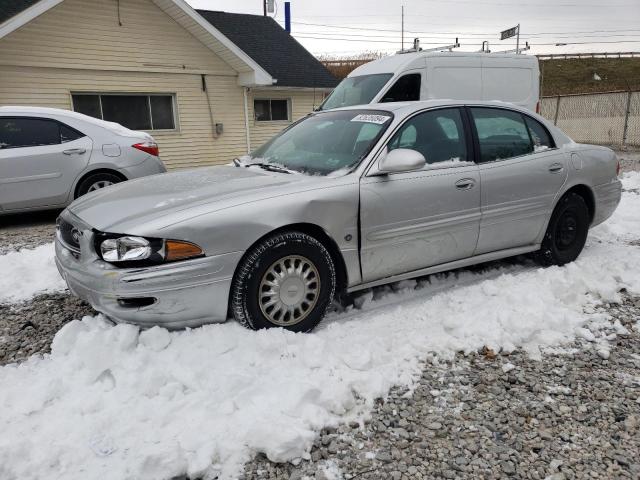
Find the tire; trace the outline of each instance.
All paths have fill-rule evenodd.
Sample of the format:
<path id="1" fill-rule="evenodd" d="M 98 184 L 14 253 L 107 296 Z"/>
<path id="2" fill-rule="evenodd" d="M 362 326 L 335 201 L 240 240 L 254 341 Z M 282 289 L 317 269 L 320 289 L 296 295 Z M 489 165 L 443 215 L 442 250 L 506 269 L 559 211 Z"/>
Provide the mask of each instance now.
<path id="1" fill-rule="evenodd" d="M 78 198 L 94 190 L 96 190 L 112 184 L 120 183 L 123 179 L 119 176 L 111 173 L 97 173 L 90 175 L 81 181 L 76 190 L 76 194 L 75 198 Z M 101 184 L 105 184 L 102 186 L 96 186 Z"/>
<path id="2" fill-rule="evenodd" d="M 330 306 L 335 293 L 336 283 L 335 267 L 328 251 L 318 240 L 304 233 L 291 231 L 277 234 L 267 238 L 249 251 L 240 262 L 232 283 L 230 304 L 232 315 L 241 325 L 254 330 L 268 328 L 281 327 L 294 332 L 309 332 L 322 320 Z M 312 282 L 317 277 L 317 283 Z"/>
<path id="3" fill-rule="evenodd" d="M 582 251 L 587 238 L 590 221 L 589 211 L 586 203 L 580 195 L 573 193 L 569 193 L 561 198 L 554 210 L 552 215 L 540 249 L 535 255 L 535 259 L 541 264 L 546 266 L 553 265 L 562 265 L 574 261 Z"/>

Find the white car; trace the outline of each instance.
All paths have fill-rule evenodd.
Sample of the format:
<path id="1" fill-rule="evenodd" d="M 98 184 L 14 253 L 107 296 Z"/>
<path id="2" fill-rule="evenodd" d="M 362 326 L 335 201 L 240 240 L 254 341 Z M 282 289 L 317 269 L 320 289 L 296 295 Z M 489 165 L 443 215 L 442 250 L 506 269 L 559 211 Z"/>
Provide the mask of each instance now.
<path id="1" fill-rule="evenodd" d="M 76 198 L 90 192 L 122 181 L 165 172 L 165 167 L 159 157 L 159 148 L 153 137 L 145 132 L 130 130 L 116 123 L 108 122 L 67 110 L 49 108 L 0 106 L 0 215 L 30 210 L 63 208 Z"/>

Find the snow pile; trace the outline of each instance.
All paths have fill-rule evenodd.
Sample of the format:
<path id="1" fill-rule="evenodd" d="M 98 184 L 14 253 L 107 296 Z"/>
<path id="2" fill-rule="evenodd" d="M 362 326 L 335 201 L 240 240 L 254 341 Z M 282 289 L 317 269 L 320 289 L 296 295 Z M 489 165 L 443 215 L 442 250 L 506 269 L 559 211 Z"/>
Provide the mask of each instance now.
<path id="1" fill-rule="evenodd" d="M 50 243 L 31 249 L 23 249 L 18 252 L 11 252 L 0 256 L 0 303 L 15 302 L 26 300 L 38 293 L 51 292 L 64 290 L 66 286 L 57 270 L 54 259 L 54 244 Z"/>
<path id="2" fill-rule="evenodd" d="M 605 320 L 602 314 L 590 313 L 599 302 L 618 300 L 620 288 L 640 295 L 640 248 L 626 242 L 640 231 L 640 195 L 626 192 L 619 210 L 606 226 L 595 228 L 580 260 L 565 267 L 541 269 L 527 264 L 498 268 L 488 272 L 441 275 L 422 283 L 404 282 L 398 294 L 384 289 L 364 300 L 363 310 L 332 316 L 314 334 L 296 334 L 280 330 L 251 332 L 233 323 L 171 333 L 158 327 L 142 332 L 130 325 L 112 326 L 99 316 L 68 323 L 55 337 L 51 356 L 33 357 L 23 364 L 0 367 L 0 478 L 21 480 L 51 477 L 70 479 L 105 478 L 165 479 L 181 474 L 211 478 L 235 478 L 254 452 L 263 452 L 275 462 L 308 458 L 309 449 L 319 429 L 365 415 L 376 397 L 385 395 L 393 385 L 412 385 L 429 355 L 449 358 L 459 351 L 470 352 L 486 346 L 496 351 L 522 347 L 536 358 L 545 346 L 556 345 L 575 337 L 590 338 L 586 329 Z"/>

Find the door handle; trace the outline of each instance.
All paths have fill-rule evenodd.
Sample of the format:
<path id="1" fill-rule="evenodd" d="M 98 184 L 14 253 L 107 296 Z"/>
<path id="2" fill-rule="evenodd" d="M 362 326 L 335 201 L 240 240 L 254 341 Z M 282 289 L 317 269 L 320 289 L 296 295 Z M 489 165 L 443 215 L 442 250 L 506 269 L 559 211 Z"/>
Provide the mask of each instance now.
<path id="1" fill-rule="evenodd" d="M 63 151 L 63 154 L 67 155 L 78 154 L 84 154 L 86 151 L 86 149 L 82 148 L 71 148 L 73 149 L 68 149 Z"/>
<path id="2" fill-rule="evenodd" d="M 563 166 L 561 164 L 557 163 L 550 165 L 548 170 L 549 170 L 550 173 L 558 173 L 562 171 L 563 170 Z"/>
<path id="3" fill-rule="evenodd" d="M 474 187 L 475 183 L 475 180 L 469 178 L 465 178 L 465 179 L 458 180 L 455 184 L 456 189 L 461 190 L 468 190 Z"/>

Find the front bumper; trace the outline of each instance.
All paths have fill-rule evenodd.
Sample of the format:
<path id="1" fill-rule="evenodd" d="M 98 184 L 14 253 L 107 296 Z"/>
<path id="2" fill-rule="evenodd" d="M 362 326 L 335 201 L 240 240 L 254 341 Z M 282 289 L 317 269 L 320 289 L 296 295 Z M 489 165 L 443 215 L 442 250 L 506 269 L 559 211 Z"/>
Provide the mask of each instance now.
<path id="1" fill-rule="evenodd" d="M 222 322 L 227 318 L 229 294 L 233 273 L 243 252 L 235 252 L 143 268 L 118 268 L 100 259 L 93 249 L 93 230 L 76 217 L 65 211 L 63 217 L 81 231 L 80 242 L 80 254 L 74 253 L 57 237 L 55 244 L 57 267 L 72 293 L 91 304 L 93 308 L 117 322 L 132 323 L 143 327 L 160 326 L 172 329 L 200 326 L 207 323 Z M 150 305 L 136 306 L 137 299 L 154 299 Z"/>

